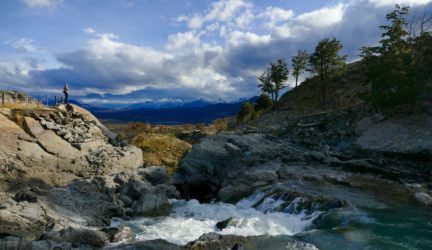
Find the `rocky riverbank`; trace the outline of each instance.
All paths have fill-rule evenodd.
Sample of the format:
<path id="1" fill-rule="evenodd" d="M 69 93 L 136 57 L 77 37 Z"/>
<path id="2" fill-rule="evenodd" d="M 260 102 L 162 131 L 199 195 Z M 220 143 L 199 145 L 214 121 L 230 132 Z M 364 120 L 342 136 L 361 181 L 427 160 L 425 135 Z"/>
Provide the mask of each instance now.
<path id="1" fill-rule="evenodd" d="M 391 235 L 391 241 L 423 246 L 432 244 L 424 233 L 431 229 L 424 219 L 423 210 L 427 215 L 432 208 L 432 166 L 431 137 L 432 114 L 425 113 L 409 117 L 389 117 L 371 112 L 367 107 L 363 106 L 293 118 L 283 111 L 274 112 L 229 132 L 224 132 L 202 139 L 183 159 L 177 172 L 171 178 L 164 167 L 143 168 L 142 152 L 134 147 L 117 145 L 114 136 L 88 112 L 76 106 L 70 105 L 51 110 L 18 110 L 2 109 L 0 116 L 0 177 L 0 249 L 7 249 L 194 249 L 260 249 L 264 246 L 274 249 L 289 245 L 292 249 L 330 249 L 325 243 L 329 239 L 349 248 L 373 246 L 357 228 L 359 224 L 382 220 L 382 214 L 396 214 L 409 209 L 415 216 L 411 218 L 419 228 L 400 229 L 414 241 Z M 374 232 L 378 246 L 389 244 L 381 240 L 383 229 L 377 228 Z M 405 221 L 397 221 L 390 224 L 397 226 Z M 386 220 L 378 224 L 387 227 Z"/>
<path id="2" fill-rule="evenodd" d="M 133 216 L 169 214 L 168 198 L 179 198 L 178 192 L 170 182 L 166 169 L 162 167 L 142 168 L 142 153 L 138 148 L 127 146 L 120 147 L 112 144 L 114 138 L 90 113 L 74 105 L 62 105 L 56 109 L 26 110 L 2 109 L 0 116 L 0 195 L 0 249 L 42 249 L 99 248 L 111 242 L 116 242 L 131 237 L 128 229 L 110 228 L 112 216 L 127 219 Z"/>

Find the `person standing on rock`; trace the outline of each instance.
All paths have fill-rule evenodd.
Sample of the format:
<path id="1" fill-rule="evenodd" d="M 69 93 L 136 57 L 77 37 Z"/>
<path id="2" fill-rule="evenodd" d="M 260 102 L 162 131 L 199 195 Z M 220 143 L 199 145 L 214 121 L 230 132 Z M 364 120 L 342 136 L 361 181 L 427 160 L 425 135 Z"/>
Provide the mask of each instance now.
<path id="1" fill-rule="evenodd" d="M 63 92 L 65 96 L 64 103 L 65 104 L 69 103 L 68 102 L 68 98 L 70 90 L 67 83 L 65 83 Z"/>

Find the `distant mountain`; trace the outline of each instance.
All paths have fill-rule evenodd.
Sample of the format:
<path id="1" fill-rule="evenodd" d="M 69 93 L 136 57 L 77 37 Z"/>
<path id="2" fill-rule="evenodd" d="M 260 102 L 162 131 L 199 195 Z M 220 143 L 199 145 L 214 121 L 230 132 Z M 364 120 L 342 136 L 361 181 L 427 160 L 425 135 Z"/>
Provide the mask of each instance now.
<path id="1" fill-rule="evenodd" d="M 229 103 L 223 103 L 209 104 L 204 101 L 198 101 L 179 107 L 164 108 L 158 109 L 153 108 L 123 109 L 106 109 L 94 110 L 90 108 L 94 115 L 100 119 L 111 120 L 122 122 L 143 122 L 159 124 L 173 124 L 196 123 L 209 123 L 216 119 L 225 117 L 236 116 L 241 106 L 244 101 Z M 258 97 L 254 97 L 247 101 L 254 102 Z"/>

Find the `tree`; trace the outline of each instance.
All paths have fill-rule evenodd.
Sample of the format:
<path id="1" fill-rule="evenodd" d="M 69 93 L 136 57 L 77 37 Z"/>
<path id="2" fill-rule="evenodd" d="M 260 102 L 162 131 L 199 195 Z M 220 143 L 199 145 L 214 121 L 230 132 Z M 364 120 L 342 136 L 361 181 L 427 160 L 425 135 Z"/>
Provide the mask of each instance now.
<path id="1" fill-rule="evenodd" d="M 345 67 L 346 55 L 339 55 L 339 53 L 342 48 L 341 42 L 334 38 L 331 39 L 327 38 L 319 42 L 315 49 L 314 53 L 310 56 L 309 61 L 310 66 L 309 71 L 318 74 L 320 82 L 320 105 L 322 106 L 326 104 L 327 84 L 329 77 L 333 75 L 341 73 Z"/>
<path id="2" fill-rule="evenodd" d="M 273 61 L 264 73 L 260 77 L 259 75 L 258 79 L 261 83 L 257 86 L 261 88 L 263 93 L 267 93 L 271 95 L 272 102 L 273 104 L 273 109 L 278 101 L 280 89 L 281 90 L 286 87 L 285 81 L 287 81 L 289 73 L 288 67 L 283 59 L 277 59 L 274 63 Z"/>
<path id="3" fill-rule="evenodd" d="M 372 90 L 370 95 L 372 103 L 379 109 L 393 109 L 401 105 L 406 105 L 415 108 L 419 103 L 428 94 L 428 80 L 431 76 L 430 71 L 430 63 L 432 50 L 430 32 L 425 31 L 425 19 L 421 19 L 420 32 L 416 33 L 413 24 L 409 25 L 406 19 L 409 13 L 409 8 L 396 5 L 396 9 L 386 15 L 389 24 L 380 26 L 383 31 L 382 38 L 380 42 L 380 46 L 363 48 L 364 63 L 366 68 L 366 75 L 368 80 L 371 84 Z"/>
<path id="4" fill-rule="evenodd" d="M 246 120 L 252 116 L 254 112 L 253 106 L 248 102 L 243 102 L 239 112 L 237 116 L 237 120 L 240 122 L 242 122 Z"/>
<path id="5" fill-rule="evenodd" d="M 270 70 L 270 68 L 267 68 L 267 69 L 262 75 L 258 77 L 258 79 L 261 83 L 258 85 L 263 93 L 267 93 L 271 95 L 271 99 L 273 102 L 274 98 L 274 85 L 272 82 Z"/>
<path id="6" fill-rule="evenodd" d="M 254 109 L 256 111 L 265 110 L 271 107 L 272 107 L 272 101 L 270 97 L 266 94 L 262 93 L 255 102 Z"/>
<path id="7" fill-rule="evenodd" d="M 274 109 L 276 105 L 278 100 L 279 95 L 279 91 L 286 87 L 286 83 L 285 83 L 288 79 L 289 71 L 287 65 L 283 59 L 277 59 L 276 62 L 270 64 L 270 77 L 272 82 L 274 86 L 274 92 L 273 107 Z"/>
<path id="8" fill-rule="evenodd" d="M 298 83 L 298 79 L 302 72 L 306 70 L 306 67 L 309 59 L 309 55 L 306 50 L 298 50 L 297 55 L 296 55 L 292 58 L 292 62 L 293 72 L 292 74 L 295 78 L 295 88 L 297 88 Z"/>

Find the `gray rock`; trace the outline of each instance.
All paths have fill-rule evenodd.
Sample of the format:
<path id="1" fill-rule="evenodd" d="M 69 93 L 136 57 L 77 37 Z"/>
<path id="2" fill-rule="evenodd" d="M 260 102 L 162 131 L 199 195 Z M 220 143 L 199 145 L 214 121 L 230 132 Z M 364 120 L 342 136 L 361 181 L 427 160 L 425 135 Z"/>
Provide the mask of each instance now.
<path id="1" fill-rule="evenodd" d="M 110 235 L 105 232 L 93 230 L 82 228 L 78 228 L 68 227 L 68 228 L 61 230 L 58 232 L 53 232 L 45 234 L 43 238 L 45 240 L 49 240 L 57 242 L 70 242 L 73 246 L 88 245 L 95 247 L 102 247 L 109 243 L 110 243 Z"/>
<path id="2" fill-rule="evenodd" d="M 224 147 L 230 154 L 238 156 L 242 154 L 242 150 L 237 146 L 231 143 L 226 143 L 224 146 Z"/>
<path id="3" fill-rule="evenodd" d="M 31 242 L 23 238 L 16 237 L 12 236 L 7 236 L 7 237 L 0 239 L 0 249 L 5 250 L 30 250 L 32 249 Z"/>
<path id="4" fill-rule="evenodd" d="M 157 216 L 166 215 L 170 213 L 171 207 L 165 192 L 159 190 L 156 191 L 150 191 L 144 192 L 138 200 L 133 202 L 132 208 L 134 215 L 139 216 Z"/>
<path id="5" fill-rule="evenodd" d="M 428 194 L 424 192 L 418 192 L 414 194 L 417 201 L 421 204 L 427 206 L 431 206 L 432 208 L 432 197 Z"/>
<path id="6" fill-rule="evenodd" d="M 169 180 L 169 176 L 166 168 L 162 166 L 152 166 L 154 167 L 149 167 L 142 169 L 139 173 L 139 174 L 144 176 L 146 180 L 150 182 L 152 185 L 156 185 L 165 183 Z"/>

